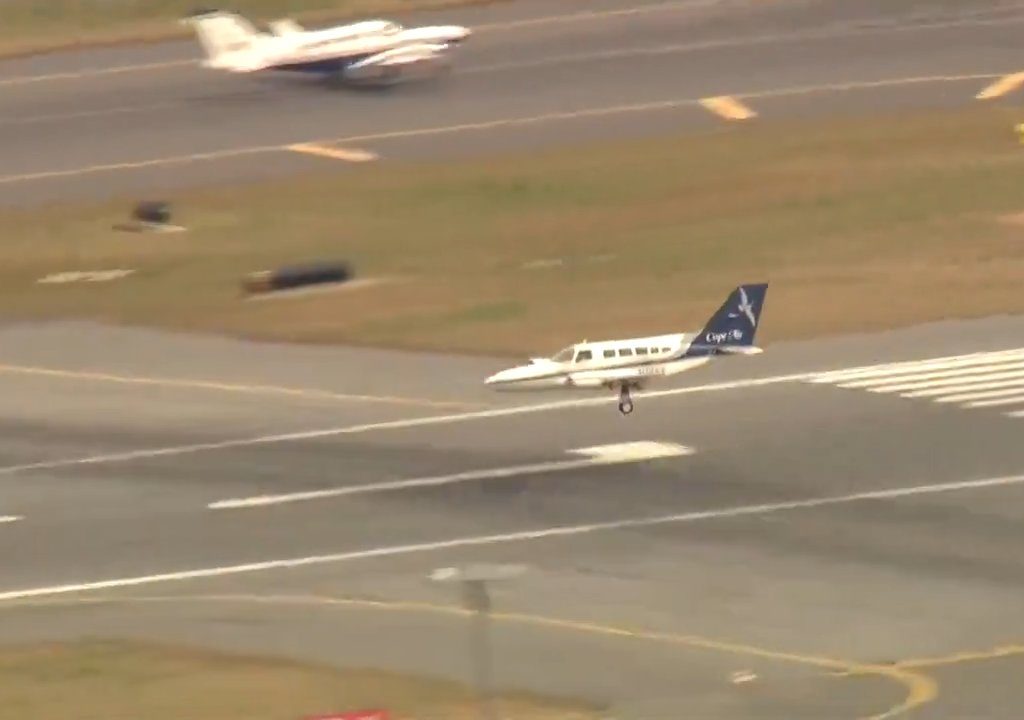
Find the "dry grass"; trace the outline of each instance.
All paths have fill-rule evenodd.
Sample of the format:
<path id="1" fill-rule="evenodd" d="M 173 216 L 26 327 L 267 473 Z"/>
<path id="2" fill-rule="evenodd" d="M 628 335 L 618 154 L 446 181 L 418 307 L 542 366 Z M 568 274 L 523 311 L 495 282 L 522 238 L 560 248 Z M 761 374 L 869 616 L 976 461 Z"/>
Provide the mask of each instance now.
<path id="1" fill-rule="evenodd" d="M 230 655 L 203 650 L 140 643 L 91 641 L 71 644 L 48 644 L 0 649 L 0 700 L 4 717 L 55 720 L 71 717 L 117 720 L 278 720 L 362 709 L 389 709 L 395 719 L 468 720 L 477 716 L 472 696 L 462 685 L 371 670 L 343 670 L 282 660 Z M 536 720 L 595 720 L 599 714 L 582 704 L 523 695 L 500 696 L 497 706 L 504 716 Z"/>
<path id="2" fill-rule="evenodd" d="M 204 5 L 193 0 L 0 0 L 0 56 L 9 56 L 81 46 L 105 45 L 186 37 L 191 37 L 191 31 L 178 25 L 176 20 Z M 254 20 L 264 21 L 287 16 L 306 22 L 340 21 L 346 19 L 500 1 L 496 0 L 235 0 L 229 8 Z"/>
<path id="3" fill-rule="evenodd" d="M 765 341 L 899 327 L 926 321 L 1024 312 L 1024 238 L 1019 227 L 1001 218 L 1024 209 L 1024 152 L 1011 133 L 1016 119 L 1008 109 L 976 107 L 946 114 L 897 116 L 802 125 L 758 123 L 714 132 L 455 164 L 384 163 L 334 172 L 330 162 L 316 175 L 272 184 L 193 191 L 175 199 L 188 234 L 138 237 L 109 231 L 126 207 L 68 208 L 0 215 L 0 302 L 7 315 L 25 318 L 69 316 L 307 342 L 335 342 L 517 354 L 549 351 L 579 339 L 697 327 L 740 281 L 771 281 L 763 329 Z M 238 292 L 240 278 L 249 271 L 318 258 L 350 258 L 363 276 L 399 280 L 347 292 L 302 295 L 268 302 L 245 302 Z M 59 270 L 137 267 L 138 274 L 111 284 L 39 286 L 34 279 Z M 524 269 L 532 261 L 555 258 L 564 264 Z"/>

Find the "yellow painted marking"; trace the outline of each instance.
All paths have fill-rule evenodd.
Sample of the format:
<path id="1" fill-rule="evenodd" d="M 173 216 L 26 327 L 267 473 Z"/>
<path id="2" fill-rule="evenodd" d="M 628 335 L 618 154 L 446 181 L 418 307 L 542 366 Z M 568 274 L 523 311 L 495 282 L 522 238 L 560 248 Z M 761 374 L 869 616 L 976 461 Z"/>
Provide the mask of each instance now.
<path id="1" fill-rule="evenodd" d="M 834 658 L 770 650 L 754 646 L 718 640 L 692 635 L 669 633 L 513 612 L 495 612 L 490 614 L 494 621 L 596 635 L 639 640 L 728 654 L 786 662 L 841 672 L 882 677 L 904 686 L 908 694 L 903 701 L 881 713 L 869 716 L 861 720 L 888 720 L 931 702 L 938 695 L 938 684 L 933 678 L 918 672 L 894 666 L 866 664 Z M 462 607 L 416 602 L 364 600 L 314 595 L 270 595 L 228 594 L 221 595 L 137 596 L 82 597 L 51 599 L 19 600 L 2 603 L 0 607 L 32 607 L 111 603 L 212 602 L 310 606 L 315 605 L 386 611 L 469 617 L 472 613 Z"/>
<path id="2" fill-rule="evenodd" d="M 255 146 L 129 162 L 103 164 L 60 170 L 43 171 L 16 175 L 0 176 L 0 184 L 10 184 L 29 181 L 78 176 L 96 173 L 225 159 L 276 152 L 290 152 L 290 146 L 295 144 L 340 145 L 362 142 L 415 137 L 541 124 L 551 122 L 604 117 L 620 114 L 661 111 L 691 107 L 700 103 L 699 99 L 681 98 L 639 104 L 614 106 L 532 116 L 376 133 L 279 145 Z M 746 99 L 792 96 L 898 86 L 946 82 L 960 82 L 996 78 L 998 74 L 982 74 L 939 76 L 930 76 L 791 87 L 772 90 L 748 92 L 741 95 Z"/>
<path id="3" fill-rule="evenodd" d="M 1024 71 L 1012 74 L 1006 75 L 985 88 L 976 95 L 976 99 L 982 100 L 1000 97 L 1016 90 L 1024 84 Z"/>
<path id="4" fill-rule="evenodd" d="M 292 144 L 286 148 L 289 150 L 334 159 L 350 162 L 367 162 L 376 160 L 380 157 L 374 152 L 356 149 L 350 149 L 331 147 L 310 143 Z"/>
<path id="5" fill-rule="evenodd" d="M 980 651 L 967 651 L 939 657 L 929 658 L 918 658 L 899 661 L 896 666 L 903 668 L 926 668 L 1009 657 L 1024 655 L 1024 646 L 1018 645 L 1007 645 Z"/>
<path id="6" fill-rule="evenodd" d="M 402 397 L 346 394 L 316 389 L 226 383 L 201 380 L 124 376 L 102 373 L 62 370 L 49 368 L 9 365 L 0 365 L 0 373 L 7 373 L 50 377 L 62 379 L 79 380 L 188 389 L 210 390 L 246 394 L 273 395 L 336 401 L 374 402 L 442 408 L 459 408 L 482 407 L 481 404 Z"/>
<path id="7" fill-rule="evenodd" d="M 730 96 L 720 96 L 716 97 L 706 98 L 700 100 L 700 104 L 710 111 L 720 116 L 730 120 L 744 120 L 756 117 L 756 113 L 734 97 Z"/>

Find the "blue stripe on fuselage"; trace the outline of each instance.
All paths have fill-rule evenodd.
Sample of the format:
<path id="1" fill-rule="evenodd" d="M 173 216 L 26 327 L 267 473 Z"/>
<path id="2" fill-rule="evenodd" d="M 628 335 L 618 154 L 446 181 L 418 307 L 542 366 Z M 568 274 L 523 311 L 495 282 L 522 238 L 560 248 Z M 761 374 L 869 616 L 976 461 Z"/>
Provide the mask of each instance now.
<path id="1" fill-rule="evenodd" d="M 291 63 L 273 66 L 269 69 L 280 71 L 314 74 L 329 74 L 341 71 L 350 65 L 371 56 L 370 54 L 356 56 L 348 56 L 341 58 L 329 58 L 312 61 Z"/>

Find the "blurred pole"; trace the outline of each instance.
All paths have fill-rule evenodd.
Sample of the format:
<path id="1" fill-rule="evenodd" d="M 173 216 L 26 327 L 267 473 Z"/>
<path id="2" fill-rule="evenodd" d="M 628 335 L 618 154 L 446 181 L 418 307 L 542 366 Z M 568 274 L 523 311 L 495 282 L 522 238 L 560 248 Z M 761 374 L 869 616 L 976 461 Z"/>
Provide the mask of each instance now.
<path id="1" fill-rule="evenodd" d="M 480 720 L 498 720 L 492 690 L 493 655 L 491 632 L 491 616 L 492 602 L 486 583 L 510 579 L 520 576 L 527 570 L 523 565 L 495 565 L 479 564 L 460 567 L 440 568 L 431 573 L 431 580 L 444 583 L 458 583 L 462 592 L 463 607 L 471 614 L 470 641 L 470 657 Z"/>
<path id="2" fill-rule="evenodd" d="M 492 693 L 492 650 L 490 640 L 490 619 L 491 601 L 485 582 L 481 580 L 466 580 L 463 584 L 463 596 L 466 609 L 473 614 L 471 632 L 471 656 L 474 678 L 474 684 L 481 720 L 497 720 L 493 705 Z"/>

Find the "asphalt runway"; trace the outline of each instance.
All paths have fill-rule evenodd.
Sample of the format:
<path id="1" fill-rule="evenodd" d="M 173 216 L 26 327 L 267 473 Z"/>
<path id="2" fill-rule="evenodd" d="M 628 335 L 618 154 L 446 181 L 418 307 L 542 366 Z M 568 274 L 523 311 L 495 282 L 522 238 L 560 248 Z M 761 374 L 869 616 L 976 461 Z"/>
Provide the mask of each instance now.
<path id="1" fill-rule="evenodd" d="M 849 112 L 849 104 L 872 111 L 905 107 L 940 107 L 970 103 L 979 90 L 1003 74 L 1021 70 L 1018 41 L 1024 6 L 1009 2 L 933 3 L 924 9 L 892 3 L 842 3 L 831 0 L 693 0 L 510 3 L 407 18 L 407 22 L 462 22 L 476 31 L 458 54 L 454 75 L 442 81 L 381 92 L 332 91 L 302 78 L 254 78 L 222 75 L 198 68 L 196 43 L 173 43 L 140 49 L 96 50 L 0 63 L 0 142 L 2 202 L 10 205 L 97 198 L 263 178 L 332 167 L 344 161 L 290 151 L 288 145 L 311 142 L 375 153 L 382 159 L 440 159 L 514 151 L 589 140 L 652 135 L 684 127 L 707 128 L 726 121 L 700 105 L 703 98 L 732 95 L 769 117 L 805 116 L 814 112 Z"/>
<path id="2" fill-rule="evenodd" d="M 0 331 L 0 385 L 6 397 L 0 455 L 4 624 L 0 639 L 14 641 L 114 634 L 186 641 L 342 663 L 358 662 L 467 677 L 456 589 L 427 581 L 432 569 L 470 562 L 523 563 L 527 574 L 496 589 L 495 649 L 502 684 L 598 699 L 620 718 L 703 717 L 858 718 L 920 704 L 916 717 L 998 717 L 1021 700 L 1011 677 L 1020 669 L 1023 566 L 1019 556 L 1024 447 L 1019 441 L 1024 409 L 1024 320 L 1003 318 L 827 341 L 773 345 L 763 357 L 720 361 L 638 399 L 635 414 L 623 419 L 605 394 L 514 395 L 486 392 L 479 380 L 509 360 L 286 347 L 73 324 L 13 326 Z M 589 464 L 576 450 L 656 442 L 665 456 Z"/>
<path id="3" fill-rule="evenodd" d="M 205 644 L 245 651 L 468 678 L 456 589 L 428 581 L 431 570 L 476 561 L 525 564 L 524 576 L 495 588 L 495 669 L 500 685 L 596 699 L 616 718 L 1010 718 L 1021 701 L 1024 563 L 1020 558 L 1024 489 L 1024 319 L 1005 317 L 771 347 L 765 355 L 715 362 L 638 398 L 634 415 L 622 419 L 608 394 L 492 394 L 481 379 L 516 359 L 294 347 L 68 323 L 0 327 L 0 564 L 0 642 L 123 635 Z M 348 138 L 333 146 L 369 150 L 388 158 L 438 159 L 713 126 L 726 121 L 701 106 L 703 96 L 734 94 L 765 117 L 961 105 L 998 76 L 1020 69 L 1018 34 L 1024 7 L 1012 2 L 933 2 L 922 8 L 874 0 L 859 2 L 562 2 L 499 5 L 430 16 L 478 28 L 445 84 L 382 94 L 328 92 L 304 82 L 219 77 L 194 68 L 192 43 L 42 56 L 0 64 L 0 201 L 10 205 L 96 197 L 350 166 L 281 149 L 292 142 Z"/>

